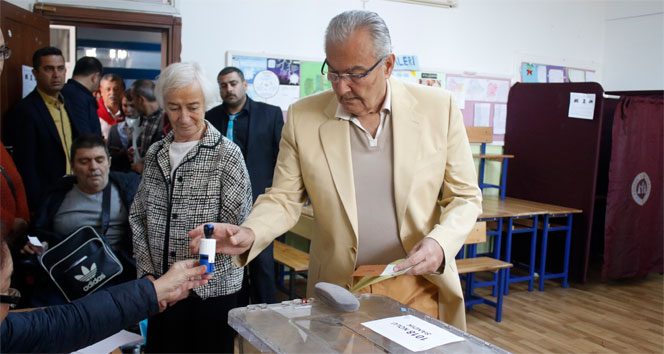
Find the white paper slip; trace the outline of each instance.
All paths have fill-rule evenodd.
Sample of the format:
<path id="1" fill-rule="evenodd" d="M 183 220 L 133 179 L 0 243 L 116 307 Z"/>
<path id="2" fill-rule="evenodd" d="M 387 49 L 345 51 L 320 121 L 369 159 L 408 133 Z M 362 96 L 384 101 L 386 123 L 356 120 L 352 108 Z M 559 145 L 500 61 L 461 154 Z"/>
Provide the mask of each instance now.
<path id="1" fill-rule="evenodd" d="M 406 315 L 365 322 L 361 324 L 366 327 L 414 352 L 427 350 L 438 346 L 463 340 L 463 338 L 457 336 L 442 328 L 411 315 Z"/>
<path id="2" fill-rule="evenodd" d="M 89 354 L 106 353 L 110 353 L 119 347 L 128 344 L 140 342 L 144 341 L 144 337 L 125 330 L 123 330 L 107 338 L 89 346 L 78 350 L 73 353 Z"/>
<path id="3" fill-rule="evenodd" d="M 409 267 L 398 272 L 395 272 L 394 270 L 394 266 L 395 268 L 396 264 L 388 264 L 385 269 L 380 275 L 381 276 L 391 276 L 400 275 L 405 273 L 413 267 Z"/>
<path id="4" fill-rule="evenodd" d="M 28 235 L 28 239 L 31 244 L 38 247 L 42 247 L 43 249 L 43 245 L 41 242 L 37 237 L 31 236 Z"/>

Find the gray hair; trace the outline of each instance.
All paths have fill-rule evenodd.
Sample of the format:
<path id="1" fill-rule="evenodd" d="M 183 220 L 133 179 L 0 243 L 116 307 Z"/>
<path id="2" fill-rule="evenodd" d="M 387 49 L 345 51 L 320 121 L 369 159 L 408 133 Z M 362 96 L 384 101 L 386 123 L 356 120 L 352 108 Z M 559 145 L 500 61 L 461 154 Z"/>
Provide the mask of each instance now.
<path id="1" fill-rule="evenodd" d="M 155 89 L 155 95 L 160 107 L 165 108 L 164 101 L 165 94 L 174 89 L 179 89 L 191 85 L 195 81 L 199 83 L 205 99 L 206 110 L 212 106 L 216 101 L 216 96 L 217 92 L 216 88 L 206 76 L 203 70 L 198 63 L 192 62 L 184 62 L 180 63 L 174 63 L 165 68 L 158 77 Z"/>
<path id="2" fill-rule="evenodd" d="M 364 29 L 368 30 L 372 38 L 374 47 L 374 55 L 377 59 L 382 58 L 392 53 L 391 39 L 388 28 L 383 19 L 377 13 L 363 10 L 350 10 L 342 13 L 332 18 L 325 32 L 325 47 L 329 44 L 345 42 L 356 29 Z"/>

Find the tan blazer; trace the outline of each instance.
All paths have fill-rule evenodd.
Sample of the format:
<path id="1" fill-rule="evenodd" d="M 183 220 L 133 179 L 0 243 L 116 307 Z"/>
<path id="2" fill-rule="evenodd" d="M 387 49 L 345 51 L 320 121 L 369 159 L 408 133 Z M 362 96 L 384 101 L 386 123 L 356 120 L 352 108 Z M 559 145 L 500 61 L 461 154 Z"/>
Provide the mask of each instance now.
<path id="1" fill-rule="evenodd" d="M 461 113 L 448 91 L 391 80 L 392 114 L 395 200 L 400 237 L 406 253 L 424 237 L 433 237 L 442 247 L 446 256 L 444 273 L 424 276 L 439 287 L 439 319 L 465 330 L 465 313 L 462 290 L 454 259 L 481 212 L 481 192 L 477 185 L 476 173 Z M 292 228 L 297 222 L 307 197 L 311 200 L 315 216 L 315 236 L 311 242 L 307 294 L 311 296 L 314 285 L 321 280 L 350 288 L 357 255 L 358 224 L 351 154 L 349 122 L 335 117 L 338 102 L 332 90 L 302 99 L 290 106 L 283 131 L 272 188 L 258 198 L 250 215 L 243 225 L 252 229 L 257 237 L 249 253 L 236 259 L 236 265 L 243 265 L 257 255 L 277 237 Z"/>

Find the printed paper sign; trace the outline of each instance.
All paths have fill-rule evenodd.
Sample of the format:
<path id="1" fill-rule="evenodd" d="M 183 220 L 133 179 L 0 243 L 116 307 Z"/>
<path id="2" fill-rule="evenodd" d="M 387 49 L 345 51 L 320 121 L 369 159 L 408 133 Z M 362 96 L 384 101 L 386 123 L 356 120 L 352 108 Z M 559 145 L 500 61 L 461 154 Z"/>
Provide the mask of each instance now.
<path id="1" fill-rule="evenodd" d="M 595 94 L 590 94 L 570 92 L 570 101 L 569 108 L 568 117 L 572 118 L 576 118 L 592 120 L 593 119 L 595 104 Z"/>
<path id="2" fill-rule="evenodd" d="M 506 115 L 507 111 L 506 110 L 507 104 L 494 104 L 493 127 L 493 134 L 505 134 L 506 130 Z"/>
<path id="3" fill-rule="evenodd" d="M 36 86 L 36 80 L 32 73 L 32 67 L 27 66 L 22 64 L 22 98 L 24 98 L 34 90 Z"/>
<path id="4" fill-rule="evenodd" d="M 464 340 L 442 328 L 411 315 L 407 315 L 388 318 L 361 323 L 366 327 L 414 352 L 427 350 L 441 345 Z"/>
<path id="5" fill-rule="evenodd" d="M 401 71 L 415 71 L 419 70 L 419 61 L 417 55 L 395 55 L 395 66 L 394 70 Z"/>

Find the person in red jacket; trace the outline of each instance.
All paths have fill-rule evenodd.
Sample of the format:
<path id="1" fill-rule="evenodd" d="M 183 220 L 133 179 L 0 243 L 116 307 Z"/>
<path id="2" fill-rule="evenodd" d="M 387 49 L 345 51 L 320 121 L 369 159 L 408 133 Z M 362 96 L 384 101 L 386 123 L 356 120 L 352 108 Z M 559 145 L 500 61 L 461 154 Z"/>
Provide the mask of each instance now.
<path id="1" fill-rule="evenodd" d="M 3 144 L 0 144 L 0 219 L 4 224 L 9 235 L 18 235 L 26 230 L 29 222 L 29 210 L 24 185 L 21 177 L 11 157 Z M 4 37 L 0 30 L 0 75 L 4 66 L 4 60 L 8 59 L 11 54 L 11 49 L 6 47 Z"/>
<path id="2" fill-rule="evenodd" d="M 29 212 L 26 195 L 22 179 L 15 166 L 8 152 L 2 144 L 0 144 L 0 218 L 11 235 L 18 235 L 22 233 L 27 229 L 29 220 Z"/>
<path id="3" fill-rule="evenodd" d="M 97 113 L 99 117 L 103 137 L 107 139 L 109 134 L 110 127 L 118 122 L 124 120 L 124 116 L 121 108 L 121 104 L 125 89 L 125 85 L 123 80 L 120 76 L 110 73 L 102 76 L 99 89 L 102 97 L 98 101 L 98 108 Z"/>

